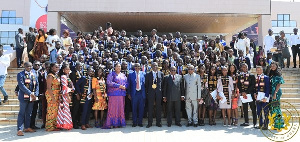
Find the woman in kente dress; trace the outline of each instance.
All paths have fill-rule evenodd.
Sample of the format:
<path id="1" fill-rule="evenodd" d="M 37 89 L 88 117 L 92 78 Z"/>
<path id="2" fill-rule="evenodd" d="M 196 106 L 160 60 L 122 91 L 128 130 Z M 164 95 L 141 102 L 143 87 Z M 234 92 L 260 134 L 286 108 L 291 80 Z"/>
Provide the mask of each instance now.
<path id="1" fill-rule="evenodd" d="M 103 68 L 100 67 L 97 72 L 97 73 L 96 77 L 93 78 L 92 83 L 92 87 L 94 95 L 95 102 L 92 108 L 94 110 L 95 122 L 95 127 L 98 128 L 103 125 L 103 122 L 104 110 L 107 109 L 107 104 L 106 100 L 107 96 L 106 91 L 105 77 Z M 99 124 L 98 117 L 98 112 L 100 109 L 100 122 Z"/>
<path id="2" fill-rule="evenodd" d="M 59 103 L 60 85 L 60 79 L 57 74 L 59 70 L 59 68 L 58 64 L 54 63 L 51 63 L 50 66 L 50 70 L 47 76 L 47 90 L 45 94 L 47 102 L 47 111 L 46 122 L 46 126 L 45 124 L 46 131 L 59 131 L 59 129 L 57 129 L 57 123 L 58 107 Z"/>
<path id="3" fill-rule="evenodd" d="M 59 97 L 60 102 L 58 111 L 57 124 L 57 128 L 69 130 L 73 128 L 73 126 L 70 109 L 69 103 L 71 102 L 71 98 L 69 94 L 71 92 L 75 89 L 74 88 L 72 85 L 70 89 L 69 86 L 68 81 L 70 70 L 69 66 L 70 65 L 67 64 L 63 65 L 59 72 L 61 83 L 61 93 Z"/>
<path id="4" fill-rule="evenodd" d="M 234 96 L 235 92 L 234 93 L 234 89 L 235 91 L 232 78 L 227 74 L 228 72 L 228 71 L 227 67 L 222 67 L 222 76 L 219 77 L 217 87 L 219 95 L 218 94 L 219 100 L 219 106 L 222 111 L 223 120 L 224 122 L 223 126 L 232 126 L 231 125 L 231 119 L 230 121 L 231 112 L 232 98 L 230 97 Z M 226 101 L 224 102 L 222 102 L 224 98 L 221 98 L 220 95 L 222 92 L 226 99 Z M 226 117 L 226 110 L 228 118 L 227 116 L 228 121 L 227 125 L 226 124 L 226 120 L 225 115 Z"/>
<path id="5" fill-rule="evenodd" d="M 273 62 L 270 65 L 270 72 L 269 76 L 271 81 L 271 93 L 272 101 L 270 107 L 270 116 L 276 115 L 274 116 L 276 117 L 272 118 L 274 121 L 274 122 L 273 126 L 270 127 L 275 130 L 279 130 L 283 128 L 284 128 L 284 123 L 280 106 L 280 99 L 282 95 L 282 91 L 280 87 L 281 85 L 285 83 L 282 77 L 280 72 L 279 72 L 277 63 Z"/>
<path id="6" fill-rule="evenodd" d="M 214 91 L 216 91 L 217 87 L 217 80 L 218 82 L 217 73 L 217 67 L 213 65 L 212 65 L 209 70 L 208 81 L 208 85 L 209 93 L 212 93 Z M 218 106 L 217 101 L 210 95 L 212 94 L 209 94 L 211 102 L 209 108 L 209 125 L 216 125 L 215 119 L 216 115 L 216 110 L 217 112 Z"/>
<path id="7" fill-rule="evenodd" d="M 237 87 L 238 77 L 237 72 L 237 68 L 235 64 L 229 64 L 228 71 L 228 76 L 230 76 L 231 77 L 233 81 L 234 91 L 235 92 L 233 96 L 232 94 L 232 101 L 231 105 L 232 103 L 231 110 L 232 118 L 231 125 L 237 126 L 238 122 L 238 105 L 239 107 L 238 102 L 240 101 L 239 98 L 239 92 Z M 242 107 L 241 110 L 241 111 L 243 111 Z M 240 112 L 242 113 L 244 112 L 242 112 Z M 240 104 L 241 106 L 241 103 Z"/>
<path id="8" fill-rule="evenodd" d="M 126 126 L 124 110 L 127 82 L 127 78 L 125 74 L 121 73 L 121 66 L 118 62 L 115 66 L 115 71 L 111 72 L 107 77 L 107 94 L 109 99 L 108 104 L 108 109 L 106 122 L 104 126 L 104 128 L 118 127 L 124 127 Z"/>
<path id="9" fill-rule="evenodd" d="M 198 74 L 200 75 L 201 81 L 201 99 L 198 106 L 198 118 L 199 118 L 198 122 L 200 126 L 204 126 L 205 124 L 205 120 L 206 108 L 210 106 L 211 101 L 209 96 L 210 96 L 208 89 L 208 75 L 204 72 L 206 72 L 206 69 L 204 64 L 200 64 L 198 67 Z"/>

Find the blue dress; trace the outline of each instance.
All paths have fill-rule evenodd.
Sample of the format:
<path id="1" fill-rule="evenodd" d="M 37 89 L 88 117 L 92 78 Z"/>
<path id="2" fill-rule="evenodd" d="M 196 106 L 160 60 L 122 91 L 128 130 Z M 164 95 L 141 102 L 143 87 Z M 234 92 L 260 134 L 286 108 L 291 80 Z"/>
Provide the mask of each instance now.
<path id="1" fill-rule="evenodd" d="M 280 99 L 282 95 L 282 91 L 280 87 L 278 91 L 276 94 L 276 99 L 272 99 L 272 104 L 271 102 L 270 110 L 271 116 L 276 113 L 275 117 L 273 118 L 274 122 L 273 126 L 275 130 L 281 130 L 279 129 L 284 128 L 284 122 L 282 116 L 282 114 L 280 106 Z M 274 76 L 272 77 L 271 78 L 271 94 L 273 95 L 275 93 L 276 87 L 279 84 L 283 84 L 285 83 L 282 77 L 280 76 Z"/>

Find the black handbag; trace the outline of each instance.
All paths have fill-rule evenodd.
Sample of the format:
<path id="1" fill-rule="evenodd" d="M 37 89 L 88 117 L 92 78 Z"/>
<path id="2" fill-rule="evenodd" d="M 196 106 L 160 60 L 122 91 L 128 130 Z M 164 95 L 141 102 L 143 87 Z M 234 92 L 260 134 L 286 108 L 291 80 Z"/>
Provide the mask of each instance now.
<path id="1" fill-rule="evenodd" d="M 287 58 L 291 57 L 289 50 L 289 49 L 290 48 L 287 47 L 283 48 L 282 52 L 282 56 L 283 58 Z"/>

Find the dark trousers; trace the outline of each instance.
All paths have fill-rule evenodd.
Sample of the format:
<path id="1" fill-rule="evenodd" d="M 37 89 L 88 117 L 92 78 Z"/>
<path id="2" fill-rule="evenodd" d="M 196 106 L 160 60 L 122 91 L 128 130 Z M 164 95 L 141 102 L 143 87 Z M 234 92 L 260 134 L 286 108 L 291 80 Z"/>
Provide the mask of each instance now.
<path id="1" fill-rule="evenodd" d="M 133 98 L 132 96 L 132 114 L 133 124 L 142 124 L 144 112 L 145 100 L 142 95 L 142 91 L 137 91 L 135 95 L 134 96 Z"/>
<path id="2" fill-rule="evenodd" d="M 241 104 L 243 105 L 243 109 L 244 115 L 245 123 L 249 123 L 248 109 L 248 105 L 249 103 L 252 112 L 253 120 L 253 124 L 256 125 L 257 123 L 257 119 L 256 108 L 255 101 L 251 101 L 253 102 L 245 103 Z"/>
<path id="3" fill-rule="evenodd" d="M 130 115 L 130 113 L 132 106 L 131 100 L 127 97 L 129 96 L 125 96 L 125 116 L 126 120 L 128 120 Z"/>
<path id="4" fill-rule="evenodd" d="M 300 45 L 299 44 L 297 45 L 293 45 L 291 49 L 292 49 L 293 59 L 294 67 L 296 67 L 296 59 L 298 53 L 299 61 L 299 65 L 300 63 L 300 52 L 299 54 L 300 50 L 299 49 Z"/>
<path id="5" fill-rule="evenodd" d="M 33 57 L 30 55 L 29 56 L 29 52 L 33 49 L 33 44 L 31 47 L 27 46 L 27 51 L 29 62 L 33 63 L 34 61 Z"/>
<path id="6" fill-rule="evenodd" d="M 39 101 L 34 101 L 33 103 L 33 107 L 31 115 L 31 119 L 30 126 L 32 129 L 35 125 L 35 122 L 38 108 Z"/>
<path id="7" fill-rule="evenodd" d="M 266 126 L 267 128 L 269 121 L 268 116 L 269 110 L 268 103 L 260 102 L 257 101 L 256 103 L 257 107 L 257 115 L 259 119 L 259 126 Z M 264 114 L 261 112 L 264 111 Z"/>
<path id="8" fill-rule="evenodd" d="M 41 97 L 40 101 L 41 99 L 42 105 L 42 117 L 43 122 L 44 126 L 46 122 L 47 106 L 47 101 L 45 95 L 41 95 L 40 99 Z"/>
<path id="9" fill-rule="evenodd" d="M 81 125 L 84 125 L 89 124 L 89 119 L 91 111 L 92 103 L 91 104 L 92 100 L 93 99 L 88 100 L 88 98 L 86 98 L 85 103 L 83 105 L 82 114 L 81 121 Z"/>
<path id="10" fill-rule="evenodd" d="M 31 118 L 30 114 L 31 115 L 33 107 L 33 102 L 27 101 L 23 101 L 21 102 L 20 100 L 20 109 L 18 114 L 17 125 L 17 130 L 20 131 L 18 130 L 23 130 L 23 125 L 24 123 L 24 128 L 26 129 L 30 127 Z"/>
<path id="11" fill-rule="evenodd" d="M 283 62 L 282 53 L 276 53 L 278 54 L 273 54 L 273 60 L 279 63 L 279 67 L 283 68 L 284 67 Z"/>
<path id="12" fill-rule="evenodd" d="M 71 112 L 73 125 L 75 127 L 76 125 L 77 127 L 80 119 L 80 100 L 77 100 L 76 95 L 73 95 L 73 104 Z"/>
<path id="13" fill-rule="evenodd" d="M 256 60 L 257 54 L 255 50 L 254 52 L 253 63 L 253 67 L 256 68 Z"/>
<path id="14" fill-rule="evenodd" d="M 17 62 L 17 66 L 20 67 L 21 65 L 22 60 L 22 56 L 24 49 L 25 48 L 16 48 L 16 54 Z"/>
<path id="15" fill-rule="evenodd" d="M 173 111 L 174 113 L 175 111 L 174 115 L 175 113 L 175 124 L 180 123 L 181 119 L 180 121 L 180 115 L 181 101 L 179 100 L 177 101 L 168 101 L 167 104 L 167 122 L 168 124 L 172 124 Z"/>
<path id="16" fill-rule="evenodd" d="M 156 124 L 161 124 L 161 110 L 162 106 L 161 104 L 162 96 L 155 93 L 155 94 L 152 95 L 154 96 L 148 97 L 148 124 L 151 124 L 152 126 L 153 120 L 153 114 L 154 106 L 154 102 L 155 100 L 156 114 Z"/>

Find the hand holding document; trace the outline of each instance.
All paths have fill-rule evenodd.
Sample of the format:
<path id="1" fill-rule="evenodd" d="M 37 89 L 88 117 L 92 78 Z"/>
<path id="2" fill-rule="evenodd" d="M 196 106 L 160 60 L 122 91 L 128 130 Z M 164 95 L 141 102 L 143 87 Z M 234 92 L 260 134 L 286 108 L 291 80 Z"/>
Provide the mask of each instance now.
<path id="1" fill-rule="evenodd" d="M 219 97 L 220 95 L 221 99 L 219 102 L 221 103 L 225 103 L 227 100 L 223 92 L 219 92 Z"/>
<path id="2" fill-rule="evenodd" d="M 265 97 L 265 93 L 263 92 L 258 92 L 257 97 L 257 101 L 263 101 L 263 100 Z M 269 96 L 266 100 L 266 102 L 269 102 Z"/>
<path id="3" fill-rule="evenodd" d="M 213 99 L 216 100 L 217 94 L 217 90 L 214 90 L 214 91 L 210 93 Z"/>
<path id="4" fill-rule="evenodd" d="M 242 103 L 246 103 L 254 101 L 253 100 L 251 96 L 251 94 L 247 94 L 245 99 L 243 96 L 240 96 L 240 98 L 242 102 Z"/>

